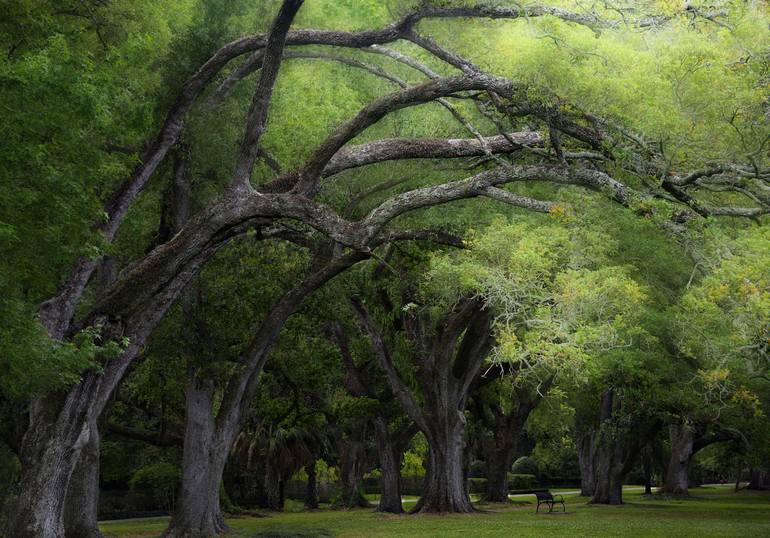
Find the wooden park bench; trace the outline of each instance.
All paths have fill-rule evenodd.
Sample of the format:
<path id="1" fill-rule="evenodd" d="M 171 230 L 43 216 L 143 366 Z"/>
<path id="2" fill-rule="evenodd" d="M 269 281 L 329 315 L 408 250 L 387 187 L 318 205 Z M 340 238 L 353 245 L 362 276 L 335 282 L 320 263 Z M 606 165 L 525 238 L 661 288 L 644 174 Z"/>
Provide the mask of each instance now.
<path id="1" fill-rule="evenodd" d="M 561 503 L 563 508 L 563 512 L 566 512 L 566 509 L 562 495 L 557 494 L 558 499 L 553 496 L 549 491 L 536 491 L 535 494 L 537 498 L 537 506 L 536 513 L 539 513 L 539 509 L 541 504 L 546 504 L 549 508 L 549 513 L 553 511 L 555 504 Z"/>

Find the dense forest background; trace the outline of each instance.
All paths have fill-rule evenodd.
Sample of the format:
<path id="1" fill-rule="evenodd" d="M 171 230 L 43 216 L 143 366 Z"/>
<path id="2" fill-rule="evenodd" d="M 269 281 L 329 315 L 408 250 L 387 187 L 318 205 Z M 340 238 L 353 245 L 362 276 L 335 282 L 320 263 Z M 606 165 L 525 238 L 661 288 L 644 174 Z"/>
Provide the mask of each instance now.
<path id="1" fill-rule="evenodd" d="M 64 525 L 64 495 L 102 516 L 174 512 L 171 534 L 190 531 L 184 510 L 211 513 L 203 528 L 223 530 L 222 510 L 283 509 L 286 499 L 348 507 L 369 504 L 363 493 L 381 492 L 380 510 L 401 511 L 401 493 L 423 495 L 418 511 L 470 511 L 469 490 L 495 502 L 507 499 L 508 490 L 574 484 L 598 502 L 619 503 L 621 483 L 655 484 L 679 495 L 695 482 L 748 479 L 761 488 L 770 470 L 770 232 L 766 226 L 770 207 L 770 13 L 766 2 L 550 2 L 544 12 L 540 3 L 384 0 L 282 2 L 243 0 L 1 0 L 0 69 L 0 502 L 7 506 L 6 523 L 36 535 L 46 518 L 12 510 L 44 490 L 63 499 L 52 528 Z M 198 87 L 195 78 L 243 36 L 266 35 L 262 48 L 245 48 Z M 72 283 L 73 268 L 91 268 L 67 315 L 53 323 L 56 300 Z M 396 37 L 366 42 L 368 32 L 384 28 Z M 301 29 L 328 31 L 330 46 Z M 336 135 L 346 147 L 322 155 Z M 142 184 L 126 181 L 153 165 Z M 345 130 L 351 118 L 361 119 L 361 128 Z"/>

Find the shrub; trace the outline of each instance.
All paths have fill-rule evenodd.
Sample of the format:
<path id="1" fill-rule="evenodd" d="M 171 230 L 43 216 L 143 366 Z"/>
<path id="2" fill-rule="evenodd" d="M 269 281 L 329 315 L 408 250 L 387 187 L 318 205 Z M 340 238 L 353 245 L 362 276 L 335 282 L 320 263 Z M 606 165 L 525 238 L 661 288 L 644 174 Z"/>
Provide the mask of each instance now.
<path id="1" fill-rule="evenodd" d="M 487 480 L 486 478 L 469 478 L 469 492 L 472 493 L 482 494 L 486 492 Z"/>
<path id="2" fill-rule="evenodd" d="M 537 462 L 532 458 L 528 456 L 524 456 L 517 459 L 513 464 L 511 470 L 512 474 L 531 475 L 537 475 L 539 471 L 539 467 Z"/>
<path id="3" fill-rule="evenodd" d="M 486 466 L 485 462 L 480 460 L 475 460 L 470 463 L 469 477 L 474 478 L 480 478 L 485 476 Z"/>
<path id="4" fill-rule="evenodd" d="M 534 489 L 537 485 L 536 477 L 532 474 L 520 474 L 508 473 L 509 484 L 509 488 L 513 490 L 527 490 Z"/>
<path id="5" fill-rule="evenodd" d="M 159 462 L 144 466 L 135 471 L 131 478 L 129 483 L 132 490 L 151 493 L 152 497 L 159 507 L 170 512 L 174 509 L 175 501 L 175 495 L 179 487 L 181 479 L 181 472 L 178 466 L 165 462 Z"/>

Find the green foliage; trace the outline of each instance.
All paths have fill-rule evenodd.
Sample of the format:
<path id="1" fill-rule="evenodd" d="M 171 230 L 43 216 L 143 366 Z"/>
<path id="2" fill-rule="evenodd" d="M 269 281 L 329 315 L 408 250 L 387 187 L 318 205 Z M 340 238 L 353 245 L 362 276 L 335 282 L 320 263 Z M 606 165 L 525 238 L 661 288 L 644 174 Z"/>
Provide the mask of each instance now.
<path id="1" fill-rule="evenodd" d="M 104 343 L 97 327 L 89 327 L 80 332 L 69 342 L 60 342 L 50 339 L 45 330 L 29 313 L 21 302 L 0 299 L 0 307 L 4 308 L 5 322 L 0 327 L 0 354 L 4 359 L 0 365 L 0 395 L 10 400 L 26 397 L 42 391 L 67 387 L 80 379 L 83 372 L 89 369 L 99 369 L 100 360 L 109 360 L 119 355 L 128 344 L 127 339 L 120 342 L 108 341 Z"/>
<path id="2" fill-rule="evenodd" d="M 513 464 L 511 469 L 512 473 L 516 474 L 525 475 L 534 475 L 538 474 L 538 465 L 536 461 L 532 458 L 528 456 L 522 456 L 516 460 Z"/>
<path id="3" fill-rule="evenodd" d="M 469 492 L 472 494 L 481 494 L 485 493 L 487 485 L 487 478 L 469 478 Z"/>
<path id="4" fill-rule="evenodd" d="M 150 493 L 158 504 L 169 509 L 173 509 L 175 497 L 181 482 L 181 471 L 179 467 L 173 464 L 165 462 L 158 462 L 149 464 L 136 470 L 131 477 L 130 484 L 131 488 L 135 490 Z"/>
<path id="5" fill-rule="evenodd" d="M 51 296 L 76 255 L 96 256 L 104 250 L 103 240 L 92 232 L 90 224 L 103 218 L 101 201 L 132 167 L 138 148 L 125 153 L 108 150 L 109 146 L 131 146 L 144 138 L 155 126 L 154 103 L 163 91 L 155 64 L 166 52 L 171 36 L 186 20 L 187 2 L 177 3 L 174 9 L 149 1 L 117 0 L 98 4 L 89 18 L 82 2 L 57 2 L 3 1 L 1 9 L 4 15 L 0 24 L 0 98 L 4 127 L 0 155 L 0 357 L 0 391 L 12 399 L 74 382 L 85 368 L 93 366 L 93 345 L 61 345 L 49 342 L 34 316 L 38 303 Z"/>
<path id="6" fill-rule="evenodd" d="M 743 232 L 736 240 L 726 244 L 714 268 L 695 286 L 688 290 L 675 314 L 678 342 L 682 352 L 699 360 L 705 367 L 749 368 L 749 371 L 764 371 L 770 366 L 770 254 L 770 235 L 764 227 Z"/>
<path id="7" fill-rule="evenodd" d="M 528 221 L 516 223 L 497 222 L 482 232 L 474 233 L 466 249 L 458 253 L 441 254 L 432 257 L 425 290 L 434 305 L 451 304 L 463 295 L 481 295 L 495 312 L 497 345 L 493 353 L 494 361 L 517 363 L 540 379 L 543 371 L 580 374 L 591 355 L 627 345 L 634 339 L 647 297 L 643 287 L 630 277 L 627 267 L 609 265 L 617 247 L 612 238 L 586 220 L 576 220 L 566 225 Z"/>
<path id="8" fill-rule="evenodd" d="M 427 456 L 427 441 L 423 433 L 419 432 L 414 438 L 409 449 L 405 452 L 402 463 L 401 472 L 402 476 L 425 476 L 425 463 Z"/>
<path id="9" fill-rule="evenodd" d="M 537 485 L 537 480 L 535 474 L 508 473 L 509 489 L 514 490 L 529 490 L 534 489 Z"/>

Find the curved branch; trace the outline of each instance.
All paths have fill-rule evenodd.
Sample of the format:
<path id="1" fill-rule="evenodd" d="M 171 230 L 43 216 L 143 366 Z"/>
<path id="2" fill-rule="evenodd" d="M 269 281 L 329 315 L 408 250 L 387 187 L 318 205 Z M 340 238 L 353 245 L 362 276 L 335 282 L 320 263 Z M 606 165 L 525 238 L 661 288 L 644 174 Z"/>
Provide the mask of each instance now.
<path id="1" fill-rule="evenodd" d="M 298 192 L 312 193 L 323 170 L 335 154 L 349 141 L 388 114 L 401 109 L 430 101 L 461 91 L 486 89 L 505 94 L 511 94 L 513 86 L 510 81 L 497 77 L 481 74 L 433 79 L 422 84 L 397 91 L 379 98 L 365 107 L 353 118 L 346 122 L 322 142 L 307 161 L 297 173 L 296 180 Z"/>
<path id="2" fill-rule="evenodd" d="M 265 48 L 260 77 L 253 95 L 251 106 L 247 115 L 245 132 L 236 161 L 232 184 L 236 189 L 251 188 L 249 183 L 255 162 L 259 153 L 259 140 L 266 126 L 269 105 L 283 55 L 286 36 L 294 17 L 305 0 L 284 0 L 272 25 Z"/>
<path id="3" fill-rule="evenodd" d="M 376 324 L 361 300 L 356 297 L 351 297 L 350 303 L 358 319 L 363 332 L 368 335 L 376 356 L 386 375 L 391 389 L 409 416 L 420 429 L 427 430 L 427 421 L 409 388 L 402 378 L 395 366 Z"/>
<path id="4" fill-rule="evenodd" d="M 494 153 L 510 153 L 526 147 L 542 144 L 543 140 L 539 133 L 531 131 L 520 132 L 474 139 L 408 139 L 400 138 L 379 140 L 370 143 L 342 148 L 332 158 L 323 170 L 323 177 L 328 177 L 348 169 L 391 160 L 415 159 L 455 158 L 481 156 L 490 151 Z"/>
<path id="5" fill-rule="evenodd" d="M 466 179 L 413 190 L 392 197 L 370 212 L 361 224 L 366 233 L 373 233 L 386 223 L 405 212 L 450 201 L 483 195 L 487 196 L 500 195 L 497 191 L 488 192 L 487 188 L 507 183 L 521 181 L 547 181 L 555 183 L 579 185 L 605 193 L 614 200 L 624 205 L 628 205 L 633 195 L 638 194 L 628 187 L 600 171 L 582 169 L 557 165 L 532 165 L 528 166 L 512 165 L 506 168 L 486 171 Z M 523 199 L 525 207 L 536 206 L 537 201 Z M 517 201 L 512 195 L 503 201 L 510 202 Z M 501 196 L 496 199 L 505 198 Z"/>

